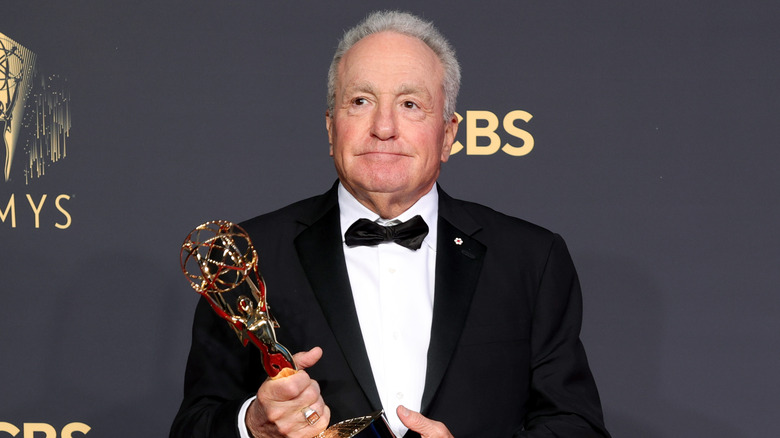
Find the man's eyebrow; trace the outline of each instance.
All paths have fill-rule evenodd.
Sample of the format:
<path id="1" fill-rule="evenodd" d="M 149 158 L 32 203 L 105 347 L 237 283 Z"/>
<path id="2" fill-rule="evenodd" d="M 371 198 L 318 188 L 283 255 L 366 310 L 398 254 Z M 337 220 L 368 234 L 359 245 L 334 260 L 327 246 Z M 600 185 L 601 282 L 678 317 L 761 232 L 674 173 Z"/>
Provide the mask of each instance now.
<path id="1" fill-rule="evenodd" d="M 424 99 L 429 100 L 433 98 L 433 97 L 427 88 L 419 85 L 407 83 L 402 83 L 395 88 L 393 93 L 397 96 L 408 95 L 420 96 Z M 372 83 L 368 82 L 358 82 L 349 85 L 345 88 L 344 95 L 345 98 L 349 98 L 355 94 L 360 93 L 364 93 L 372 95 L 376 95 L 378 93 Z"/>
<path id="2" fill-rule="evenodd" d="M 429 90 L 425 87 L 417 84 L 402 83 L 397 87 L 395 91 L 396 95 L 406 95 L 415 96 L 424 100 L 425 101 L 429 101 L 433 100 L 433 96 Z"/>
<path id="3" fill-rule="evenodd" d="M 423 94 L 428 95 L 430 94 L 425 87 L 421 87 L 417 85 L 411 84 L 403 83 L 396 88 L 396 94 L 400 95 L 405 94 Z"/>
<path id="4" fill-rule="evenodd" d="M 374 94 L 374 88 L 372 84 L 368 82 L 358 82 L 350 85 L 346 87 L 345 91 L 345 95 L 356 93 L 365 93 Z"/>

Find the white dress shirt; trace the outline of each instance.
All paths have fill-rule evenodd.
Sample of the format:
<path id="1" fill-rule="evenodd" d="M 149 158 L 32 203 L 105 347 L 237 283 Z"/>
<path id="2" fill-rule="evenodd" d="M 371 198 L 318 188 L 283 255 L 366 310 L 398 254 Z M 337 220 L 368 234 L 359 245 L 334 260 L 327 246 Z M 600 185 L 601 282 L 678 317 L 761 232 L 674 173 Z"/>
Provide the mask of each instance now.
<path id="1" fill-rule="evenodd" d="M 405 221 L 417 215 L 421 215 L 430 229 L 420 249 L 415 251 L 393 243 L 385 243 L 374 246 L 343 247 L 353 296 L 362 334 L 381 401 L 391 427 L 399 438 L 407 431 L 396 414 L 396 408 L 400 404 L 419 412 L 424 387 L 433 310 L 438 209 L 438 193 L 435 186 L 410 208 L 395 219 Z M 392 220 L 384 220 L 357 201 L 343 186 L 339 185 L 338 194 L 342 235 L 357 219 L 364 218 L 383 224 Z"/>

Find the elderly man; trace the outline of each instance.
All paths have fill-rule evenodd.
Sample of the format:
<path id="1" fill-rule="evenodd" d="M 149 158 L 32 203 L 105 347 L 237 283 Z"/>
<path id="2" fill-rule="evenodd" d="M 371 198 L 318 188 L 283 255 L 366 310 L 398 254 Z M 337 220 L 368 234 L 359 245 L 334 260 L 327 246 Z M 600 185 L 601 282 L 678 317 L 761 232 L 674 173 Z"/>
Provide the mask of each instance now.
<path id="1" fill-rule="evenodd" d="M 300 371 L 286 378 L 264 379 L 259 351 L 243 347 L 230 329 L 203 301 L 197 309 L 185 385 L 185 397 L 170 436 L 180 437 L 313 437 L 329 424 L 384 408 L 396 436 L 449 437 L 606 437 L 598 396 L 580 340 L 581 294 L 573 265 L 562 238 L 546 230 L 473 203 L 452 199 L 435 184 L 443 162 L 447 161 L 458 126 L 454 111 L 460 78 L 459 66 L 450 45 L 432 25 L 406 13 L 382 12 L 373 14 L 345 34 L 334 57 L 328 77 L 329 99 L 325 122 L 339 181 L 328 192 L 243 223 L 261 254 L 261 266 L 281 328 L 279 341 L 294 352 Z M 375 229 L 387 239 L 368 238 Z"/>

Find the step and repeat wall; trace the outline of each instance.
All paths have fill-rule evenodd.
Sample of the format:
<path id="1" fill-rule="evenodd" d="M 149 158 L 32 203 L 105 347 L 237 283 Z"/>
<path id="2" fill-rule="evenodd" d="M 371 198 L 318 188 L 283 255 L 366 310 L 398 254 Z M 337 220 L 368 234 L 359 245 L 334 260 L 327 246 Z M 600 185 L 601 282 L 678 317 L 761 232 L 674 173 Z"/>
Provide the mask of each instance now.
<path id="1" fill-rule="evenodd" d="M 3 130 L 0 196 L 0 437 L 165 437 L 180 400 L 193 311 L 198 298 L 179 271 L 179 248 L 191 228 L 211 219 L 243 220 L 326 190 L 336 180 L 325 130 L 326 71 L 340 34 L 376 8 L 404 9 L 434 21 L 455 46 L 464 71 L 457 111 L 461 118 L 454 155 L 444 167 L 440 183 L 453 196 L 476 201 L 544 226 L 565 236 L 580 274 L 585 302 L 583 337 L 603 401 L 606 422 L 615 437 L 772 437 L 780 427 L 780 294 L 780 151 L 778 147 L 780 6 L 773 1 L 539 2 L 435 2 L 107 1 L 0 1 L 0 125 Z"/>

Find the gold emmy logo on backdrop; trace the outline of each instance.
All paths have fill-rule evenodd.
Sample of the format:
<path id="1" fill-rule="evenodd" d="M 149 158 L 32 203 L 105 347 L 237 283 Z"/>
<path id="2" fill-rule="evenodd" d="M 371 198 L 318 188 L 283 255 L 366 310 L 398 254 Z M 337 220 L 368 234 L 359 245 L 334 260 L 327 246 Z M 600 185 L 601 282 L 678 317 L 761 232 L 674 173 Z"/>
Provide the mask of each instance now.
<path id="1" fill-rule="evenodd" d="M 243 228 L 229 221 L 218 220 L 202 224 L 189 233 L 181 246 L 180 259 L 182 271 L 195 291 L 205 298 L 215 312 L 231 326 L 245 347 L 250 342 L 262 352 L 264 369 L 270 378 L 280 378 L 298 369 L 290 352 L 277 342 L 275 331 L 279 326 L 272 316 L 266 297 L 266 286 L 258 269 L 258 254 L 247 233 Z M 348 420 L 333 425 L 313 438 L 394 438 L 383 413 L 380 411 L 369 415 Z M 238 290 L 244 284 L 243 291 Z"/>
<path id="2" fill-rule="evenodd" d="M 2 171 L 4 181 L 12 180 L 15 159 L 20 153 L 24 153 L 23 168 L 15 173 L 24 176 L 25 184 L 44 175 L 48 166 L 66 157 L 67 153 L 67 141 L 71 124 L 70 110 L 69 106 L 70 98 L 66 79 L 54 74 L 43 75 L 36 73 L 36 54 L 0 32 L 0 126 L 4 155 Z"/>
<path id="3" fill-rule="evenodd" d="M 23 47 L 4 35 L 0 32 L 0 126 L 5 152 L 3 166 L 3 174 L 5 182 L 9 180 L 11 167 L 15 152 L 24 113 L 25 103 L 32 84 L 32 75 L 35 63 L 35 54 Z"/>
<path id="4" fill-rule="evenodd" d="M 66 80 L 54 74 L 42 75 L 36 73 L 36 54 L 0 32 L 0 134 L 2 146 L 0 150 L 2 182 L 13 183 L 16 177 L 23 177 L 26 186 L 34 179 L 42 177 L 49 166 L 64 158 L 67 153 L 66 143 L 71 125 L 69 105 L 70 98 Z M 17 228 L 17 204 L 21 216 L 32 214 L 31 222 L 36 229 L 41 227 L 41 212 L 45 210 L 46 215 L 56 207 L 58 218 L 52 225 L 58 229 L 68 229 L 71 225 L 73 218 L 63 202 L 72 199 L 70 194 L 20 194 L 10 193 L 7 198 L 0 198 L 0 221 L 13 228 Z"/>

